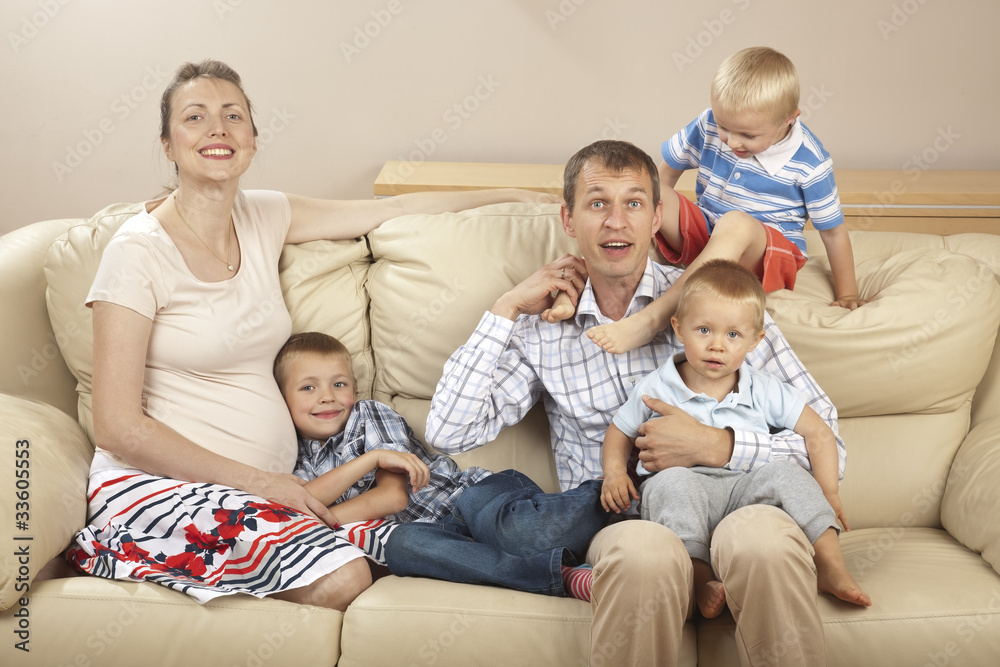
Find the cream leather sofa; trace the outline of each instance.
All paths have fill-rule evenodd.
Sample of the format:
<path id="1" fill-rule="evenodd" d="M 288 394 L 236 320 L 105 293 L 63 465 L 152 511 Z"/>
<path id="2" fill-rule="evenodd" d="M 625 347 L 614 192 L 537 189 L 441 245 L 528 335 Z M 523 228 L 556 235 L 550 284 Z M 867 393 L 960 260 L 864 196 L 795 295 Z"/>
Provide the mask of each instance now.
<path id="1" fill-rule="evenodd" d="M 579 601 L 421 579 L 381 578 L 344 613 L 238 596 L 200 606 L 185 596 L 158 586 L 71 576 L 54 560 L 85 520 L 85 484 L 92 450 L 88 435 L 91 335 L 89 311 L 82 305 L 101 250 L 118 225 L 139 205 L 114 205 L 86 220 L 46 220 L 0 238 L 0 434 L 0 664 L 9 665 L 386 665 L 587 665 L 590 605 Z M 1000 236 L 855 232 L 852 236 L 861 288 L 874 302 L 853 313 L 832 307 L 827 265 L 817 236 L 809 236 L 811 256 L 795 291 L 771 294 L 768 307 L 805 363 L 839 408 L 850 459 L 841 495 L 854 529 L 841 537 L 847 562 L 875 604 L 862 610 L 819 595 L 830 665 L 1000 665 L 1000 355 L 996 348 L 1000 316 Z M 353 350 L 362 393 L 393 405 L 421 435 L 429 401 L 445 360 L 466 338 L 495 297 L 541 265 L 575 246 L 561 231 L 556 208 L 507 204 L 454 215 L 416 216 L 391 220 L 365 239 L 288 246 L 281 260 L 283 290 L 296 330 L 323 330 L 339 337 Z M 517 467 L 551 490 L 556 486 L 544 415 L 536 409 L 531 418 L 458 461 L 498 469 Z M 738 665 L 729 614 L 712 622 L 689 622 L 681 649 L 683 665 Z M 790 627 L 770 648 L 780 656 L 796 630 Z M 261 295 L 259 318 L 267 318 L 277 295 Z M 617 647 L 609 644 L 593 664 L 612 664 Z M 250 321 L 233 334 L 234 345 L 256 325 Z"/>

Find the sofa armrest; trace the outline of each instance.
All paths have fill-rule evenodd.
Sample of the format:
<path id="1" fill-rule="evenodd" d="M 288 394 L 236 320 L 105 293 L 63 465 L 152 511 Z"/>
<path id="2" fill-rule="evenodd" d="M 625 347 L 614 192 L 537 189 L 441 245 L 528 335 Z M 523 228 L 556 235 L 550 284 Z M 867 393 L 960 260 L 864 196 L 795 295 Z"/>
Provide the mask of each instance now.
<path id="1" fill-rule="evenodd" d="M 83 527 L 86 519 L 88 473 L 94 451 L 82 429 L 72 418 L 53 406 L 6 394 L 0 395 L 0 546 L 0 610 L 6 610 L 27 594 L 32 580 L 47 563 L 65 549 L 75 532 Z"/>
<path id="2" fill-rule="evenodd" d="M 956 539 L 968 548 L 979 553 L 1000 574 L 1000 523 L 996 519 L 1000 512 L 1000 418 L 994 418 L 978 424 L 968 435 L 957 453 L 947 480 L 942 501 L 941 516 L 943 527 Z"/>

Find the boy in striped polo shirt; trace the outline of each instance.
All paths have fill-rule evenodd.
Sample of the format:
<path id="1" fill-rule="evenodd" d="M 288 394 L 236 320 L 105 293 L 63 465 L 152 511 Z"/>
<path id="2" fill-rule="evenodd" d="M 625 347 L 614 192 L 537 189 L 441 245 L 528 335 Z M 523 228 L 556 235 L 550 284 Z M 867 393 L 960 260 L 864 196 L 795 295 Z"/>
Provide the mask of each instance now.
<path id="1" fill-rule="evenodd" d="M 740 262 L 760 278 L 766 292 L 793 287 L 797 271 L 807 262 L 803 229 L 808 218 L 819 232 L 831 265 L 835 297 L 832 304 L 853 310 L 866 302 L 858 294 L 851 243 L 844 221 L 829 154 L 812 132 L 799 121 L 799 84 L 795 67 L 786 56 L 765 46 L 744 49 L 726 59 L 717 71 L 711 87 L 711 107 L 663 144 L 660 170 L 664 221 L 654 240 L 667 262 L 688 266 L 686 271 L 670 289 L 636 314 L 621 321 L 589 329 L 588 334 L 595 343 L 612 353 L 622 353 L 645 343 L 668 326 L 687 275 L 710 259 L 729 259 Z M 684 170 L 697 168 L 697 205 L 672 190 Z M 563 318 L 554 313 L 551 320 Z"/>

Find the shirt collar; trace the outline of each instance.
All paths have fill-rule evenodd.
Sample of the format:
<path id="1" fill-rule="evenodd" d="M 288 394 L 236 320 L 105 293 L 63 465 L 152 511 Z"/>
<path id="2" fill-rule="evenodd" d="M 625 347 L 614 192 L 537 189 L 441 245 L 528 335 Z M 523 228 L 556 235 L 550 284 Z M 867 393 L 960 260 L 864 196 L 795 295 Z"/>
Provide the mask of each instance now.
<path id="1" fill-rule="evenodd" d="M 800 122 L 797 118 L 791 126 L 789 131 L 785 138 L 754 157 L 763 168 L 773 177 L 788 163 L 802 145 L 803 139 L 803 133 Z"/>
<path id="2" fill-rule="evenodd" d="M 752 372 L 748 363 L 744 361 L 739 370 L 738 384 L 734 392 L 730 393 L 720 404 L 732 400 L 735 404 L 748 406 L 752 407 L 751 380 L 750 373 Z M 662 370 L 674 379 L 674 384 L 684 396 L 685 401 L 693 399 L 704 394 L 693 392 L 684 382 L 677 369 L 677 364 L 685 361 L 685 356 L 683 351 L 674 354 Z"/>
<path id="3" fill-rule="evenodd" d="M 662 290 L 657 289 L 657 282 L 653 273 L 653 260 L 647 259 L 645 268 L 639 284 L 626 312 L 626 316 L 633 314 L 652 301 Z M 580 296 L 576 312 L 575 319 L 578 326 L 583 327 L 588 326 L 586 318 L 591 317 L 602 323 L 610 320 L 599 310 L 589 277 L 584 289 Z"/>

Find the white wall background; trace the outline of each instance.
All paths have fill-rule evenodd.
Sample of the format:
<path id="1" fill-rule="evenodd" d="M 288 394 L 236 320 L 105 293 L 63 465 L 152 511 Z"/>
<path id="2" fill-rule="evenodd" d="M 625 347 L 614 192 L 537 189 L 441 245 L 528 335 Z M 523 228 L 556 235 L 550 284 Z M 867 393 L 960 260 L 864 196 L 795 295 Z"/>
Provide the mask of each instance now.
<path id="1" fill-rule="evenodd" d="M 244 185 L 333 198 L 371 197 L 372 182 L 386 159 L 563 163 L 577 148 L 602 136 L 633 141 L 657 158 L 660 143 L 706 107 L 710 77 L 724 56 L 749 45 L 770 45 L 788 54 L 800 69 L 803 115 L 842 168 L 1000 169 L 1000 4 L 995 0 L 851 0 L 820 2 L 797 0 L 707 0 L 700 2 L 637 0 L 363 0 L 334 2 L 326 0 L 5 0 L 0 8 L 4 44 L 0 48 L 0 180 L 3 184 L 0 234 L 41 219 L 86 216 L 109 203 L 153 198 L 171 178 L 157 141 L 159 93 L 180 63 L 210 57 L 226 61 L 240 72 L 257 112 L 261 149 Z"/>

